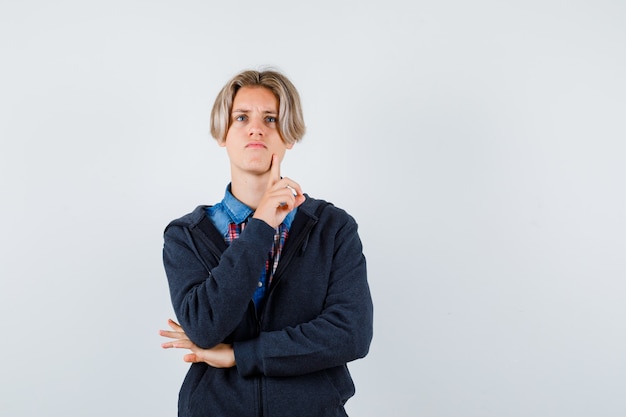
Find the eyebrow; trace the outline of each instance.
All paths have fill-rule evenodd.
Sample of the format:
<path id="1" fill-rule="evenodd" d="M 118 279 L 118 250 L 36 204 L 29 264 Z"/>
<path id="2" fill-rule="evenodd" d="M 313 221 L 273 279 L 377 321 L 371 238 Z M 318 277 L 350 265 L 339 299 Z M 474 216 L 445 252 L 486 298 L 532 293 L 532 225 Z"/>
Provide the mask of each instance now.
<path id="1" fill-rule="evenodd" d="M 252 110 L 239 108 L 240 109 L 233 109 L 231 113 L 247 113 L 251 111 Z M 278 111 L 270 110 L 265 110 L 264 109 L 263 114 L 278 114 Z"/>

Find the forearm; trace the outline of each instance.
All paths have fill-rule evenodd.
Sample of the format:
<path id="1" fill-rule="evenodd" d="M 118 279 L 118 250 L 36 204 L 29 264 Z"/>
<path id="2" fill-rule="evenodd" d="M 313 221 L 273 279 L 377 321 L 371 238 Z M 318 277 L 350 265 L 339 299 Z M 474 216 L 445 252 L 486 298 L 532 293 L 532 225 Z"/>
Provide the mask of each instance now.
<path id="1" fill-rule="evenodd" d="M 247 376 L 257 374 L 262 374 L 268 376 L 291 376 L 304 374 L 341 365 L 356 359 L 362 358 L 367 354 L 372 337 L 371 310 L 364 311 L 360 321 L 351 323 L 349 328 L 345 327 L 346 323 L 337 323 L 325 317 L 321 317 L 311 322 L 299 325 L 295 327 L 273 332 L 262 332 L 257 339 L 234 343 L 235 358 L 240 374 Z"/>
<path id="2" fill-rule="evenodd" d="M 303 374 L 340 365 L 365 356 L 368 352 L 373 333 L 373 307 L 368 285 L 364 277 L 357 282 L 352 281 L 349 289 L 328 294 L 329 305 L 316 317 L 309 321 L 279 330 L 261 332 L 257 338 L 234 343 L 235 356 L 239 372 L 243 375 L 263 374 L 269 376 L 290 376 Z"/>

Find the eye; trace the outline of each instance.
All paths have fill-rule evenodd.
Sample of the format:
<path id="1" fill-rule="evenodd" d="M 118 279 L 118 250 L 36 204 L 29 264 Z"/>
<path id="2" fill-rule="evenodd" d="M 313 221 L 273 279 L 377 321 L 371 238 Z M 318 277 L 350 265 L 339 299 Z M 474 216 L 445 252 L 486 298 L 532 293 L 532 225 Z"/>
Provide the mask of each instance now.
<path id="1" fill-rule="evenodd" d="M 275 123 L 277 122 L 277 118 L 273 116 L 267 116 L 266 118 L 266 122 L 271 123 Z"/>
<path id="2" fill-rule="evenodd" d="M 242 114 L 235 116 L 234 120 L 237 121 L 242 122 L 246 120 L 247 120 L 247 116 Z"/>

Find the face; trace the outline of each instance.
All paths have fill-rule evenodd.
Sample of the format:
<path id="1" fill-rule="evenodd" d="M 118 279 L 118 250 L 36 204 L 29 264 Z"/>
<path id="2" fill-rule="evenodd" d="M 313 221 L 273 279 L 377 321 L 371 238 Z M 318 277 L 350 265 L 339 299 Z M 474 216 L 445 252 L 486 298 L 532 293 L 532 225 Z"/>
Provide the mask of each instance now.
<path id="1" fill-rule="evenodd" d="M 269 171 L 272 155 L 276 154 L 281 161 L 287 149 L 291 149 L 293 145 L 284 143 L 278 131 L 278 100 L 269 89 L 262 87 L 242 87 L 237 92 L 234 99 L 231 114 L 231 122 L 224 142 L 219 144 L 227 149 L 231 164 L 231 170 L 233 175 L 246 173 L 251 174 L 264 174 Z"/>

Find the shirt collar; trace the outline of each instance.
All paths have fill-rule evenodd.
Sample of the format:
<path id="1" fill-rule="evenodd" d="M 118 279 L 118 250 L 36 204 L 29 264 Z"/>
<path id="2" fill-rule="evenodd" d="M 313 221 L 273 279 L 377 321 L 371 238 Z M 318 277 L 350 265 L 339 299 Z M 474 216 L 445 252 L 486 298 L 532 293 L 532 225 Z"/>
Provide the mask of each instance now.
<path id="1" fill-rule="evenodd" d="M 254 213 L 252 209 L 236 198 L 234 196 L 231 192 L 231 185 L 229 184 L 226 188 L 225 194 L 222 203 L 224 209 L 230 218 L 231 222 L 238 224 L 243 223 L 248 217 Z"/>

